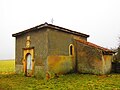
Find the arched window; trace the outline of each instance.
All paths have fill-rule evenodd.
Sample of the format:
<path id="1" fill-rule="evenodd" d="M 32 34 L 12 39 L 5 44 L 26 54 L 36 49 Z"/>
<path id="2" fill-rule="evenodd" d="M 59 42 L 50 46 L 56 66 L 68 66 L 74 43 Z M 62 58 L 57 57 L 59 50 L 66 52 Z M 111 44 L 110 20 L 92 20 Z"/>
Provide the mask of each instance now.
<path id="1" fill-rule="evenodd" d="M 69 55 L 74 55 L 74 48 L 73 44 L 70 44 L 69 47 Z"/>
<path id="2" fill-rule="evenodd" d="M 32 58 L 31 54 L 27 54 L 26 58 L 27 62 L 27 70 L 32 70 Z"/>

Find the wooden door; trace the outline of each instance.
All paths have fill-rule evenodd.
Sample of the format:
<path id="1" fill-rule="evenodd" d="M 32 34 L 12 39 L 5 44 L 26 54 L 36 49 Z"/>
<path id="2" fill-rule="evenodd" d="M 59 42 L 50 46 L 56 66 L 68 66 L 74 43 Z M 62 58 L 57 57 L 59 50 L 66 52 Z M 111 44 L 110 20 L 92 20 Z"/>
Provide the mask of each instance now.
<path id="1" fill-rule="evenodd" d="M 26 62 L 27 66 L 26 64 L 27 68 L 26 74 L 27 73 L 26 75 L 28 76 L 31 76 L 32 70 L 32 65 L 33 67 L 32 62 L 32 58 L 31 54 L 27 54 L 26 58 Z"/>

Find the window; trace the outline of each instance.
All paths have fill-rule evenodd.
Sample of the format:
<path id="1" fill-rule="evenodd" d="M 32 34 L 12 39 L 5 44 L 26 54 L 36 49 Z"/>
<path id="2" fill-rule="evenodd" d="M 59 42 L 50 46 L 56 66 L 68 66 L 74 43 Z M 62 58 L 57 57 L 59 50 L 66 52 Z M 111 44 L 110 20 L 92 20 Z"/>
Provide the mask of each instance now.
<path id="1" fill-rule="evenodd" d="M 69 55 L 74 55 L 74 48 L 73 44 L 70 44 L 69 47 Z"/>
<path id="2" fill-rule="evenodd" d="M 72 55 L 73 54 L 72 49 L 73 48 L 71 44 L 70 49 L 70 55 Z"/>

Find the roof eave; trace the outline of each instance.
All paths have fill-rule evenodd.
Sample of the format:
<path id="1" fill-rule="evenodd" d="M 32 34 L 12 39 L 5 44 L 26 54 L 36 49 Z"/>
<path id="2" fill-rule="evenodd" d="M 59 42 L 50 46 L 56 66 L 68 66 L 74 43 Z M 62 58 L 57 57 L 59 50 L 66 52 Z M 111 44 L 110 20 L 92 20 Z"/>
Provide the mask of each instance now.
<path id="1" fill-rule="evenodd" d="M 55 29 L 60 30 L 67 33 L 73 34 L 79 36 L 81 36 L 87 38 L 89 37 L 89 35 L 82 33 L 78 32 L 68 29 L 58 26 L 57 26 L 50 24 L 49 24 L 45 22 L 45 23 L 34 27 L 20 32 L 13 34 L 12 33 L 12 37 L 16 37 L 25 33 L 35 30 L 42 28 L 45 28 L 46 27 Z"/>
<path id="2" fill-rule="evenodd" d="M 51 26 L 48 25 L 48 28 L 56 29 L 57 30 L 68 33 L 73 34 L 79 36 L 81 36 L 87 38 L 89 37 L 89 35 L 81 33 L 67 29 L 60 27 L 59 28 Z M 51 25 L 51 24 L 50 23 L 50 25 Z"/>
<path id="3" fill-rule="evenodd" d="M 41 28 L 46 28 L 48 26 L 42 26 L 43 24 L 40 25 L 29 29 L 13 34 L 12 33 L 12 37 L 16 37 L 26 33 L 29 32 L 40 29 Z M 43 27 L 40 27 L 41 26 Z"/>
<path id="4" fill-rule="evenodd" d="M 116 53 L 117 52 L 111 51 L 103 51 L 103 54 L 106 55 L 112 55 Z"/>

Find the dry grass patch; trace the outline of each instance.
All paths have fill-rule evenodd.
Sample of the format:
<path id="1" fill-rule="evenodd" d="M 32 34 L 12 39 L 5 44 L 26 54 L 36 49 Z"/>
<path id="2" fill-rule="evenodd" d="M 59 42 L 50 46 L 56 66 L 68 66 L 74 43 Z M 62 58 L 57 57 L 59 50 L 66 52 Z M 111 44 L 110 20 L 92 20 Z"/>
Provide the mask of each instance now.
<path id="1" fill-rule="evenodd" d="M 0 74 L 11 74 L 15 73 L 15 60 L 0 60 Z"/>

